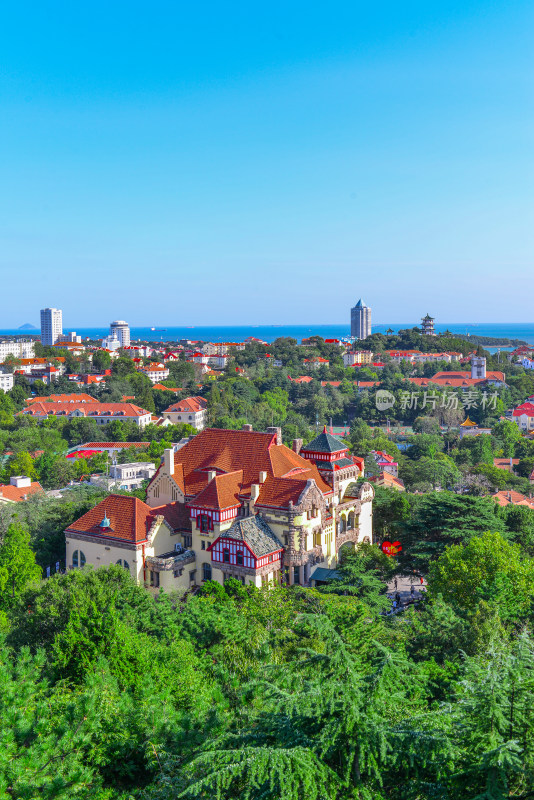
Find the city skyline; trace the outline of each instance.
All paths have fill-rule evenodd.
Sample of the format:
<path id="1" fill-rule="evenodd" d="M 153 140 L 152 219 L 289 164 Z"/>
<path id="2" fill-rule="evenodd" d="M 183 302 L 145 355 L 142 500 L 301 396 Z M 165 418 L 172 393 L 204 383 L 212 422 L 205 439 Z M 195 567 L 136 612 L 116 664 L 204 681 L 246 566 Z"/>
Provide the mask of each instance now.
<path id="1" fill-rule="evenodd" d="M 14 327 L 28 321 L 28 309 L 54 305 L 65 310 L 66 325 L 104 324 L 118 314 L 134 324 L 269 323 L 341 322 L 340 296 L 357 291 L 375 306 L 377 320 L 417 319 L 428 304 L 438 320 L 506 321 L 531 318 L 528 292 L 517 292 L 518 285 L 529 285 L 533 249 L 530 145 L 532 62 L 530 51 L 531 9 L 527 3 L 489 5 L 473 1 L 437 7 L 417 2 L 373 7 L 343 4 L 331 8 L 278 4 L 241 13 L 221 7 L 179 9 L 165 2 L 158 13 L 146 16 L 140 3 L 47 9 L 36 3 L 4 9 L 0 80 L 6 124 L 0 131 L 3 188 L 0 269 L 6 280 L 25 280 L 3 313 L 2 327 Z"/>

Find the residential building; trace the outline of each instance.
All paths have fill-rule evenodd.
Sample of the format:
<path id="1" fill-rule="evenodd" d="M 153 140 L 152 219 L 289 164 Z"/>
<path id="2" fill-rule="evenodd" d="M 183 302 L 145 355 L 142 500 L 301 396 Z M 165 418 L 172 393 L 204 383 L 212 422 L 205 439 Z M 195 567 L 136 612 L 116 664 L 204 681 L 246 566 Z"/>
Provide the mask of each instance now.
<path id="1" fill-rule="evenodd" d="M 162 412 L 162 416 L 167 419 L 173 424 L 190 424 L 199 431 L 206 427 L 207 419 L 207 401 L 202 397 L 197 396 L 186 398 L 170 406 Z"/>
<path id="2" fill-rule="evenodd" d="M 509 490 L 501 490 L 492 495 L 493 499 L 499 504 L 497 505 L 504 507 L 510 505 L 515 505 L 528 507 L 534 510 L 534 500 L 531 495 L 527 496 L 515 491 Z"/>
<path id="3" fill-rule="evenodd" d="M 394 457 L 383 451 L 378 451 L 372 450 L 370 454 L 380 471 L 388 473 L 396 478 L 398 475 L 398 462 L 396 462 Z"/>
<path id="4" fill-rule="evenodd" d="M 345 368 L 353 366 L 357 364 L 359 365 L 364 364 L 371 364 L 372 362 L 373 353 L 370 351 L 366 351 L 361 350 L 357 351 L 348 351 L 343 354 L 343 362 Z"/>
<path id="5" fill-rule="evenodd" d="M 365 339 L 371 335 L 371 308 L 366 305 L 360 298 L 356 305 L 351 310 L 351 337 L 359 339 Z"/>
<path id="6" fill-rule="evenodd" d="M 172 507 L 153 508 L 135 497 L 111 495 L 69 526 L 66 531 L 66 563 L 68 569 L 81 568 L 87 564 L 98 566 L 118 565 L 127 570 L 138 584 L 157 589 L 160 585 L 160 568 L 165 578 L 170 577 L 170 584 L 178 584 L 184 568 L 195 561 L 195 554 L 186 552 L 180 543 L 180 538 L 175 526 L 181 527 L 181 520 Z M 157 570 L 152 567 L 153 560 L 158 565 Z M 165 586 L 167 582 L 162 580 L 161 585 Z M 169 577 L 164 570 L 170 570 Z"/>
<path id="7" fill-rule="evenodd" d="M 144 481 L 151 479 L 156 472 L 156 468 L 154 463 L 146 462 L 129 462 L 131 463 L 113 464 L 109 467 L 109 474 L 95 475 L 91 476 L 90 483 L 96 485 L 104 487 L 108 492 L 117 489 L 130 491 L 142 487 Z"/>
<path id="8" fill-rule="evenodd" d="M 520 459 L 515 459 L 511 457 L 509 458 L 494 458 L 493 465 L 498 468 L 505 470 L 515 475 L 514 467 L 517 467 Z"/>
<path id="9" fill-rule="evenodd" d="M 529 432 L 534 430 L 534 403 L 526 402 L 515 408 L 512 414 L 512 419 L 519 427 L 521 431 Z"/>
<path id="10" fill-rule="evenodd" d="M 62 323 L 62 310 L 54 308 L 45 308 L 40 311 L 41 329 L 41 344 L 48 346 L 53 346 L 63 334 Z"/>
<path id="11" fill-rule="evenodd" d="M 75 331 L 71 331 L 61 335 L 58 339 L 58 343 L 70 344 L 81 344 L 82 340 L 81 335 L 77 335 Z"/>
<path id="12" fill-rule="evenodd" d="M 38 481 L 32 481 L 29 477 L 23 476 L 11 476 L 9 485 L 0 485 L 0 505 L 8 503 L 25 501 L 30 496 L 44 492 Z"/>
<path id="13" fill-rule="evenodd" d="M 123 320 L 117 320 L 110 323 L 110 337 L 113 339 L 117 339 L 120 343 L 120 347 L 124 348 L 130 346 L 130 331 L 128 323 Z"/>
<path id="14" fill-rule="evenodd" d="M 0 390 L 7 392 L 13 388 L 14 384 L 14 376 L 13 372 L 6 370 L 0 369 Z"/>
<path id="15" fill-rule="evenodd" d="M 11 357 L 17 359 L 32 359 L 35 355 L 35 342 L 31 340 L 17 339 L 10 340 L 4 339 L 0 341 L 0 363 L 2 363 Z"/>
<path id="16" fill-rule="evenodd" d="M 430 378 L 407 378 L 408 381 L 420 387 L 431 387 L 432 385 L 447 388 L 459 388 L 465 391 L 473 388 L 498 387 L 506 386 L 504 373 L 499 371 L 490 371 L 486 372 L 485 377 L 472 377 L 473 371 L 455 371 L 438 372 Z"/>
<path id="17" fill-rule="evenodd" d="M 427 313 L 423 319 L 422 317 L 422 324 L 421 326 L 423 334 L 429 336 L 436 336 L 434 328 L 434 319 Z"/>
<path id="18" fill-rule="evenodd" d="M 319 369 L 321 367 L 329 367 L 330 361 L 321 357 L 314 357 L 309 359 L 304 359 L 303 363 L 308 369 L 315 370 Z"/>
<path id="19" fill-rule="evenodd" d="M 357 485 L 356 479 L 361 473 L 357 462 L 349 458 L 345 444 L 323 433 L 306 448 L 305 458 L 297 452 L 302 442 L 295 441 L 293 451 L 282 444 L 280 429 L 274 428 L 259 434 L 246 425 L 244 430 L 205 429 L 177 451 L 166 450 L 159 469 L 147 489 L 147 505 L 135 498 L 110 496 L 66 529 L 67 566 L 122 564 L 138 582 L 155 591 L 189 588 L 212 579 L 222 583 L 231 577 L 255 586 L 280 582 L 310 585 L 318 564 L 327 570 L 336 566 L 340 550 L 363 541 L 372 542 L 372 503 L 374 492 L 370 484 Z M 315 462 L 332 483 L 326 483 Z"/>
<path id="20" fill-rule="evenodd" d="M 141 429 L 151 422 L 151 413 L 131 403 L 101 403 L 96 401 L 76 403 L 69 402 L 65 403 L 57 403 L 41 400 L 33 403 L 18 413 L 35 418 L 39 422 L 50 417 L 62 417 L 70 419 L 80 417 L 93 418 L 98 425 L 105 425 L 117 420 L 134 422 Z"/>
<path id="21" fill-rule="evenodd" d="M 370 477 L 367 480 L 375 486 L 394 489 L 394 490 L 403 492 L 406 491 L 403 481 L 399 478 L 387 472 L 383 471 L 379 475 Z"/>
<path id="22" fill-rule="evenodd" d="M 152 383 L 156 384 L 168 378 L 170 373 L 168 368 L 161 364 L 157 363 L 153 363 L 143 366 L 138 369 L 139 372 L 147 376 Z"/>

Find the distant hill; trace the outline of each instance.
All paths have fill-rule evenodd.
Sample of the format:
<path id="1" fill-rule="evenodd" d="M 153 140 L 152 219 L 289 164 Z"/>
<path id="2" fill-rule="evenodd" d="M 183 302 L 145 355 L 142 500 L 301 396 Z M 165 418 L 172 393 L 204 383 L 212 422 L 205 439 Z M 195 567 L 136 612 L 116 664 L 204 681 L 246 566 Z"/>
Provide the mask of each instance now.
<path id="1" fill-rule="evenodd" d="M 35 326 L 29 323 L 26 323 L 20 326 L 19 326 L 18 330 L 37 330 L 39 329 Z"/>

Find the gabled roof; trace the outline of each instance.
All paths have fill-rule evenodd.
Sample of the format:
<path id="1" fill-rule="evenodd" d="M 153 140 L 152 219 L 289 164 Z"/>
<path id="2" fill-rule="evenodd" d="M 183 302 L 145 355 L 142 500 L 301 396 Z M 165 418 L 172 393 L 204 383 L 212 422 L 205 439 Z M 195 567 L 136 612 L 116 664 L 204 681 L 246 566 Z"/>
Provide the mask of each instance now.
<path id="1" fill-rule="evenodd" d="M 164 512 L 151 508 L 136 497 L 110 495 L 68 527 L 66 533 L 72 532 L 85 534 L 137 543 L 146 541 L 148 533 L 159 512 L 164 516 Z M 102 525 L 104 521 L 108 525 Z"/>
<path id="2" fill-rule="evenodd" d="M 199 494 L 195 498 L 192 504 L 204 508 L 208 508 L 220 510 L 231 508 L 240 505 L 239 495 L 243 477 L 243 470 L 236 471 L 215 476 Z"/>
<path id="3" fill-rule="evenodd" d="M 270 528 L 261 515 L 257 515 L 236 520 L 229 529 L 220 535 L 219 539 L 231 539 L 244 542 L 257 558 L 283 550 L 283 545 Z"/>
<path id="4" fill-rule="evenodd" d="M 240 494 L 249 496 L 251 484 L 258 484 L 261 471 L 268 475 L 282 478 L 295 469 L 303 470 L 301 474 L 304 479 L 314 479 L 324 494 L 329 494 L 333 491 L 321 478 L 315 464 L 305 459 L 285 446 L 276 444 L 276 434 L 250 431 L 207 428 L 201 431 L 183 447 L 174 454 L 175 469 L 173 478 L 188 497 L 195 497 L 208 485 L 208 472 L 215 469 L 219 474 L 242 471 Z"/>
<path id="5" fill-rule="evenodd" d="M 283 478 L 277 478 L 269 476 L 261 486 L 259 495 L 256 501 L 256 506 L 262 506 L 287 509 L 290 501 L 296 506 L 299 502 L 302 494 L 306 488 L 308 483 L 307 479 Z"/>
<path id="6" fill-rule="evenodd" d="M 328 433 L 325 426 L 324 431 L 311 441 L 311 442 L 301 449 L 301 452 L 315 452 L 334 453 L 348 450 L 348 446 L 340 440 Z"/>
<path id="7" fill-rule="evenodd" d="M 196 413 L 206 409 L 207 407 L 207 403 L 206 399 L 200 396 L 186 398 L 172 405 L 165 409 L 164 413 L 173 412 L 189 412 Z"/>

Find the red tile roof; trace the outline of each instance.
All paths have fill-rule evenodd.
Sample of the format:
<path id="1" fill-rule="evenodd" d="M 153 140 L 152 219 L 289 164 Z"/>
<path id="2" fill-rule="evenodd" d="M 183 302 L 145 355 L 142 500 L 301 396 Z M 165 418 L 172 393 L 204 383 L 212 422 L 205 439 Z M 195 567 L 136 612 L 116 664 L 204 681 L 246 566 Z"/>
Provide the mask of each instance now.
<path id="1" fill-rule="evenodd" d="M 133 543 L 138 543 L 146 541 L 148 533 L 158 513 L 164 513 L 150 507 L 136 497 L 110 495 L 68 527 L 66 533 L 73 532 L 126 541 Z M 102 527 L 102 522 L 106 516 L 110 524 L 106 527 Z"/>
<path id="2" fill-rule="evenodd" d="M 164 413 L 171 412 L 199 412 L 207 408 L 207 400 L 200 396 L 186 398 L 172 405 L 165 409 Z"/>
<path id="3" fill-rule="evenodd" d="M 149 412 L 131 403 L 101 403 L 93 400 L 93 402 L 69 402 L 65 403 L 57 402 L 36 401 L 19 413 L 27 415 L 38 416 L 58 415 L 67 416 L 74 411 L 81 411 L 85 417 L 114 416 L 125 418 L 135 418 L 149 414 Z"/>
<path id="4" fill-rule="evenodd" d="M 243 470 L 238 470 L 233 472 L 221 474 L 214 477 L 200 493 L 195 498 L 191 505 L 202 507 L 221 510 L 231 508 L 240 505 L 240 501 L 239 496 L 243 479 Z"/>
<path id="5" fill-rule="evenodd" d="M 260 483 L 260 472 L 266 472 L 268 476 L 287 478 L 290 473 L 297 474 L 300 480 L 314 479 L 323 494 L 330 494 L 332 490 L 321 477 L 315 464 L 305 459 L 283 445 L 276 445 L 276 434 L 208 428 L 200 432 L 186 445 L 174 454 L 175 471 L 173 476 L 176 483 L 188 498 L 195 498 L 208 485 L 208 472 L 213 469 L 218 473 L 231 473 L 242 472 L 240 495 L 250 496 L 250 485 Z"/>
<path id="6" fill-rule="evenodd" d="M 291 500 L 297 506 L 301 495 L 307 484 L 307 479 L 285 478 L 279 478 L 268 476 L 265 482 L 261 485 L 259 495 L 256 502 L 256 506 L 261 506 L 281 508 L 286 508 Z"/>
<path id="7" fill-rule="evenodd" d="M 0 501 L 3 499 L 15 502 L 19 502 L 25 500 L 27 496 L 34 495 L 34 494 L 43 493 L 43 489 L 39 482 L 32 482 L 30 486 L 22 487 L 18 487 L 11 485 L 4 485 L 0 484 Z"/>
<path id="8" fill-rule="evenodd" d="M 503 490 L 492 495 L 493 499 L 501 506 L 506 506 L 510 504 L 516 505 L 527 506 L 534 509 L 534 499 L 526 496 L 518 492 L 509 490 Z"/>
<path id="9" fill-rule="evenodd" d="M 78 403 L 87 402 L 94 403 L 96 398 L 84 393 L 72 393 L 70 394 L 54 394 L 44 397 L 31 397 L 26 400 L 27 405 L 32 403 L 45 401 L 50 402 Z"/>

